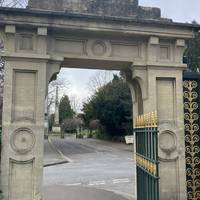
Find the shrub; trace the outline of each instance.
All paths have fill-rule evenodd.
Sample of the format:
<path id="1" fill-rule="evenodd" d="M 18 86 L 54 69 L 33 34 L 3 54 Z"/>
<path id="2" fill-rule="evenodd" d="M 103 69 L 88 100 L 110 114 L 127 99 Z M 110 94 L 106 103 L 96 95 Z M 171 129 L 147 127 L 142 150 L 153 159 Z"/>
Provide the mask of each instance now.
<path id="1" fill-rule="evenodd" d="M 77 134 L 76 137 L 81 139 L 84 138 L 84 135 L 80 133 L 81 134 Z"/>
<path id="2" fill-rule="evenodd" d="M 94 136 L 95 138 L 105 140 L 111 140 L 112 137 L 108 132 L 107 133 L 103 127 L 102 128 L 95 131 Z"/>
<path id="3" fill-rule="evenodd" d="M 119 142 L 124 143 L 125 141 L 125 137 L 123 136 L 114 136 L 113 138 L 112 136 L 112 141 L 117 142 Z"/>
<path id="4" fill-rule="evenodd" d="M 0 190 L 0 200 L 3 200 L 3 195 Z"/>
<path id="5" fill-rule="evenodd" d="M 87 135 L 87 138 L 93 138 L 93 134 L 91 130 Z"/>

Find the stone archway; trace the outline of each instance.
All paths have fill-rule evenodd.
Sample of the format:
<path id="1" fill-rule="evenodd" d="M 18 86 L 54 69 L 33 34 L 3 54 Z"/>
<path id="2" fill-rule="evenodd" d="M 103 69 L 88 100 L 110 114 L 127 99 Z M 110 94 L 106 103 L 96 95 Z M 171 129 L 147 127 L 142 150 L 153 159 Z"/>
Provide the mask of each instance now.
<path id="1" fill-rule="evenodd" d="M 48 5 L 43 3 L 44 5 L 37 4 L 31 5 L 33 9 L 18 9 L 0 8 L 0 32 L 4 39 L 5 51 L 2 55 L 6 61 L 3 118 L 3 130 L 2 171 L 2 187 L 6 200 L 42 200 L 43 143 L 44 127 L 44 103 L 47 92 L 47 86 L 54 74 L 58 73 L 61 67 L 70 67 L 115 69 L 120 70 L 124 73 L 131 88 L 136 100 L 132 103 L 139 109 L 134 109 L 134 115 L 158 110 L 160 134 L 159 154 L 161 159 L 160 170 L 160 188 L 161 200 L 171 200 L 186 199 L 184 137 L 183 112 L 182 71 L 186 67 L 182 62 L 182 57 L 186 41 L 193 37 L 195 26 L 187 24 L 180 24 L 161 18 L 159 9 L 143 9 L 137 5 L 126 17 L 106 16 L 102 17 L 97 14 L 103 9 L 88 14 L 85 10 L 85 14 L 72 14 L 63 12 L 58 5 L 54 11 L 53 3 Z M 162 146 L 164 139 L 170 137 L 171 132 L 176 138 L 176 146 L 170 153 L 166 150 L 167 146 Z M 127 0 L 125 7 L 132 4 Z"/>

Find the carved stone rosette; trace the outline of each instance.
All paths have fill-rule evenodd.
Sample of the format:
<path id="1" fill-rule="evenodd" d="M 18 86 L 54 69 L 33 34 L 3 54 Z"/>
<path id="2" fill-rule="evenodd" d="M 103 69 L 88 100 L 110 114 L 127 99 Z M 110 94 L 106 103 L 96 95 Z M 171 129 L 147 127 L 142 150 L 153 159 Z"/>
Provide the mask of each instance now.
<path id="1" fill-rule="evenodd" d="M 25 154 L 31 151 L 33 148 L 35 144 L 35 137 L 31 130 L 27 128 L 22 128 L 18 129 L 11 135 L 10 142 L 12 149 L 16 152 L 20 154 Z"/>

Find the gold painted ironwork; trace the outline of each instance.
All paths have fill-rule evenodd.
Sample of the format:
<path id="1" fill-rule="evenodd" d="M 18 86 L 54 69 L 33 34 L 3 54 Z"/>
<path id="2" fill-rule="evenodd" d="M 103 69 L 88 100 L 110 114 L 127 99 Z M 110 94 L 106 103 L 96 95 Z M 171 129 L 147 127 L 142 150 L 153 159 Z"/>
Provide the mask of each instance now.
<path id="1" fill-rule="evenodd" d="M 140 155 L 137 154 L 136 157 L 136 162 L 138 166 L 144 169 L 150 173 L 154 176 L 157 176 L 157 167 L 156 163 L 152 162 L 153 161 L 148 160 Z"/>
<path id="2" fill-rule="evenodd" d="M 198 97 L 198 93 L 194 90 L 197 88 L 198 84 L 196 81 L 186 80 L 188 81 L 184 81 L 184 87 L 185 89 L 184 94 L 185 102 L 184 104 L 185 112 L 184 116 L 185 120 L 185 130 L 186 134 L 185 138 L 186 142 L 186 161 L 187 167 L 186 172 L 187 176 L 188 200 L 200 200 L 200 168 L 199 170 L 200 159 L 198 155 L 200 151 L 200 149 L 198 145 L 200 138 L 197 132 L 199 129 L 198 121 L 199 117 L 197 111 L 198 107 L 198 103 L 196 102 Z"/>
<path id="3" fill-rule="evenodd" d="M 139 116 L 135 118 L 134 123 L 135 121 L 134 126 L 135 128 L 139 128 L 152 127 L 157 127 L 158 123 L 157 111 L 149 113 L 148 114 L 140 115 Z"/>

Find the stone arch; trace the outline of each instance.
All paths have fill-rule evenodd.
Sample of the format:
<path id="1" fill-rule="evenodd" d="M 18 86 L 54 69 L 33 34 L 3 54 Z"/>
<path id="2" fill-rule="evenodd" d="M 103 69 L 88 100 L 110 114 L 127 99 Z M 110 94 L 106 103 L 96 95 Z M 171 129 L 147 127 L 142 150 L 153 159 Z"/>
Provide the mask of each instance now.
<path id="1" fill-rule="evenodd" d="M 1 178 L 4 195 L 6 200 L 10 199 L 8 195 L 22 200 L 33 199 L 41 199 L 42 193 L 42 174 L 43 144 L 41 140 L 44 133 L 44 102 L 48 84 L 59 70 L 61 66 L 66 67 L 99 68 L 119 70 L 127 70 L 125 75 L 133 97 L 134 116 L 149 111 L 158 110 L 161 114 L 167 104 L 173 108 L 167 120 L 173 119 L 175 132 L 180 138 L 177 142 L 179 156 L 176 162 L 172 162 L 169 157 L 166 163 L 161 161 L 160 179 L 164 180 L 161 185 L 161 199 L 186 199 L 185 187 L 185 158 L 181 149 L 184 144 L 182 89 L 182 72 L 185 67 L 182 63 L 182 51 L 185 47 L 185 41 L 193 37 L 195 26 L 186 24 L 175 24 L 168 20 L 160 18 L 155 21 L 151 20 L 155 13 L 145 20 L 106 16 L 102 18 L 98 15 L 82 15 L 60 12 L 50 12 L 33 9 L 20 10 L 1 8 L 0 16 L 1 20 L 0 33 L 4 41 L 5 49 L 4 57 L 6 61 L 6 68 L 5 81 L 3 129 L 2 174 L 5 174 Z M 22 129 L 26 125 L 35 136 L 35 144 L 32 151 L 28 151 L 25 156 L 11 150 L 8 142 L 15 132 Z M 167 94 L 160 92 L 166 89 L 173 93 L 173 100 L 169 104 Z M 24 189 L 23 194 L 14 189 L 17 185 Z M 94 46 L 90 45 L 92 40 L 99 41 Z M 167 124 L 165 130 L 169 130 L 171 125 Z M 26 172 L 21 166 L 25 166 Z M 11 176 L 16 172 L 17 176 Z M 148 14 L 147 9 L 144 16 Z M 25 176 L 18 175 L 23 173 Z M 28 135 L 29 131 L 24 133 Z"/>
<path id="2" fill-rule="evenodd" d="M 146 78 L 145 80 L 138 76 L 137 76 L 132 80 L 134 80 L 134 84 L 139 87 L 141 94 L 142 101 L 143 99 L 144 101 L 147 97 L 147 91 L 146 82 Z"/>
<path id="3" fill-rule="evenodd" d="M 146 92 L 142 79 L 140 77 L 132 78 L 132 71 L 130 70 L 125 71 L 127 72 L 122 73 L 122 74 L 125 78 L 128 85 L 130 89 L 132 98 L 133 106 L 133 112 L 134 116 L 141 115 L 142 115 L 144 111 L 143 105 L 143 101 L 145 94 L 145 90 Z"/>
<path id="4" fill-rule="evenodd" d="M 132 98 L 133 104 L 133 108 L 134 116 L 141 115 L 143 114 L 143 101 L 142 90 L 140 84 L 137 79 L 133 79 L 132 81 L 127 81 L 128 84 L 131 91 Z"/>
<path id="5" fill-rule="evenodd" d="M 138 115 L 142 115 L 144 111 L 143 110 L 143 99 L 142 90 L 139 82 L 136 78 L 134 81 L 133 79 L 134 84 L 135 94 L 136 94 L 135 99 L 136 99 L 137 109 Z"/>

